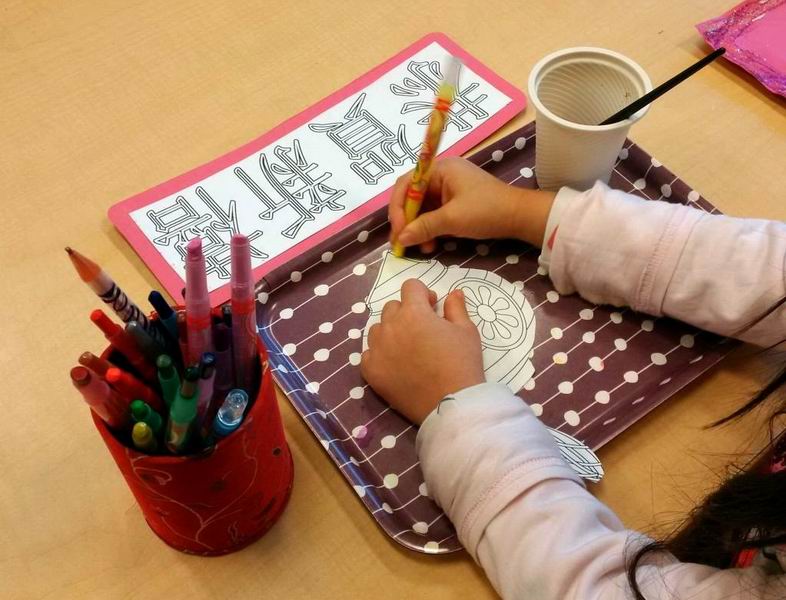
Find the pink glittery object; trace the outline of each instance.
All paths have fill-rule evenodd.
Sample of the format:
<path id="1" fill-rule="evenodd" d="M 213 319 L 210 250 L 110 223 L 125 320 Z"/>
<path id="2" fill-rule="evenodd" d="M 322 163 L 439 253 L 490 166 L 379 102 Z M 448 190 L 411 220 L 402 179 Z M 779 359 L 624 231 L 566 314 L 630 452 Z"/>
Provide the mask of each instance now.
<path id="1" fill-rule="evenodd" d="M 786 97 L 786 0 L 746 0 L 721 16 L 701 23 L 696 26 L 709 45 L 715 48 L 726 47 L 725 58 L 737 64 L 752 74 L 771 92 Z"/>

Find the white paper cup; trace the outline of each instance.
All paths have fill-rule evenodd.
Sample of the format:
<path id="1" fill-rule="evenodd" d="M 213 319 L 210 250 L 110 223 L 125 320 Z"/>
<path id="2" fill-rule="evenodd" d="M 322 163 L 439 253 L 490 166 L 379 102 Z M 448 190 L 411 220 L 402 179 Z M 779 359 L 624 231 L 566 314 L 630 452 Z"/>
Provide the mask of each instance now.
<path id="1" fill-rule="evenodd" d="M 598 180 L 608 183 L 614 165 L 631 125 L 647 113 L 648 105 L 628 119 L 602 127 L 598 124 L 652 89 L 651 81 L 643 69 L 631 59 L 611 50 L 588 47 L 576 47 L 561 50 L 547 56 L 538 62 L 531 72 L 528 83 L 529 96 L 536 110 L 536 175 L 540 189 L 555 190 L 567 186 L 580 190 L 588 189 Z"/>

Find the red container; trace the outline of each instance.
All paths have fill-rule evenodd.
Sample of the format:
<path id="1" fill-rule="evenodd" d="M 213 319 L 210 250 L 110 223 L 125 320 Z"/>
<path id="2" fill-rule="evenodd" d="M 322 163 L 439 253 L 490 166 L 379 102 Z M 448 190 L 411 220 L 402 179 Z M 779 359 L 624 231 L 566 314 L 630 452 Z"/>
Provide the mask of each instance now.
<path id="1" fill-rule="evenodd" d="M 180 456 L 152 455 L 143 454 L 119 441 L 100 418 L 93 414 L 94 423 L 138 503 L 150 528 L 169 546 L 186 553 L 207 556 L 226 554 L 240 549 L 260 538 L 275 522 L 284 510 L 290 495 L 293 481 L 293 462 L 284 434 L 273 382 L 268 366 L 266 351 L 260 341 L 258 345 L 262 372 L 259 392 L 240 427 L 213 447 L 198 454 Z"/>

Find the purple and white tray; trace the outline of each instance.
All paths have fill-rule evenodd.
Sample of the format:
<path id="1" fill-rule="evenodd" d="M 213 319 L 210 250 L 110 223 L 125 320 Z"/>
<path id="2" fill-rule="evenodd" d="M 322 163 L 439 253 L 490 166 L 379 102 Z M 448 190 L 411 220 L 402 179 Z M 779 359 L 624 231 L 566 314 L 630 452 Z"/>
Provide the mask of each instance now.
<path id="1" fill-rule="evenodd" d="M 415 452 L 416 428 L 392 410 L 366 385 L 359 371 L 362 335 L 369 313 L 365 301 L 375 281 L 388 243 L 386 211 L 380 210 L 260 281 L 258 289 L 258 322 L 277 382 L 382 529 L 400 544 L 423 553 L 448 553 L 462 548 L 449 521 L 430 498 Z M 576 296 L 560 297 L 537 263 L 538 251 L 519 242 L 446 240 L 435 257 L 446 267 L 456 265 L 493 272 L 521 289 L 536 317 L 531 359 L 534 375 L 519 393 L 548 426 L 572 435 L 596 450 L 718 362 L 731 347 L 721 339 L 678 322 L 588 303 Z M 717 212 L 711 204 L 639 147 L 627 140 L 609 184 L 653 201 L 684 202 L 709 212 Z M 535 188 L 535 137 L 532 123 L 473 156 L 471 160 L 511 185 Z"/>

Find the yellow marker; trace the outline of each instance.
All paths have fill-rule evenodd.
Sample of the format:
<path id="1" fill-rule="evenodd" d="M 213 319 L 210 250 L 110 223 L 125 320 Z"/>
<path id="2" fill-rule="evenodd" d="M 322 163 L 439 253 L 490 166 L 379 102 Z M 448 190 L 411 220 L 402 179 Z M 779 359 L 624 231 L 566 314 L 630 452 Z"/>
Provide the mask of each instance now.
<path id="1" fill-rule="evenodd" d="M 423 145 L 407 191 L 404 209 L 406 224 L 412 222 L 417 216 L 427 189 L 434 157 L 436 155 L 450 107 L 454 99 L 460 65 L 460 61 L 456 57 L 450 56 L 448 60 L 447 70 L 437 94 L 434 107 L 431 113 Z M 393 254 L 398 257 L 404 256 L 405 248 L 395 240 L 393 246 Z"/>
<path id="2" fill-rule="evenodd" d="M 132 440 L 136 448 L 141 451 L 149 453 L 154 453 L 157 449 L 157 442 L 152 430 L 146 422 L 140 421 L 134 424 L 132 431 Z"/>

